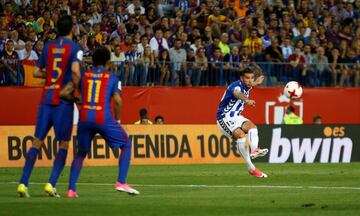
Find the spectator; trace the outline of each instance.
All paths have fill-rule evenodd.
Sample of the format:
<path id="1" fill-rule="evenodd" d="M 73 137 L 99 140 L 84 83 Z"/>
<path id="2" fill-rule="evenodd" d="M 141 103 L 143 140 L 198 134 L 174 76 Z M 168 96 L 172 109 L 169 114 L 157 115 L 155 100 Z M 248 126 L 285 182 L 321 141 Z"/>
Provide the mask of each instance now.
<path id="1" fill-rule="evenodd" d="M 115 37 L 117 37 L 121 40 L 119 41 L 123 41 L 125 38 L 127 34 L 126 29 L 126 28 L 125 24 L 121 23 L 119 25 L 118 23 L 117 29 L 111 33 L 110 38 L 110 40 Z"/>
<path id="2" fill-rule="evenodd" d="M 9 33 L 9 38 L 13 41 L 14 45 L 14 49 L 17 51 L 20 51 L 24 49 L 25 47 L 25 42 L 19 38 L 18 32 L 15 30 L 14 30 Z"/>
<path id="3" fill-rule="evenodd" d="M 38 57 L 41 56 L 42 51 L 44 46 L 44 41 L 40 40 L 38 40 L 35 44 L 35 51 Z"/>
<path id="4" fill-rule="evenodd" d="M 141 55 L 142 54 L 137 51 L 137 44 L 133 42 L 130 47 L 130 49 L 126 52 L 125 53 L 125 64 L 126 62 L 125 68 L 124 85 L 138 85 L 139 83 L 139 79 L 144 80 L 143 75 L 144 77 L 143 70 L 143 66 L 141 63 Z"/>
<path id="5" fill-rule="evenodd" d="M 262 46 L 262 40 L 258 37 L 257 32 L 257 28 L 256 30 L 255 28 L 251 30 L 251 34 L 250 37 L 246 38 L 243 44 L 243 46 L 246 46 L 250 53 L 254 54 L 256 51 L 256 47 L 258 46 Z"/>
<path id="6" fill-rule="evenodd" d="M 204 76 L 205 78 L 205 74 L 208 69 L 208 61 L 205 52 L 205 48 L 203 47 L 199 47 L 199 49 L 197 49 L 197 53 L 195 57 L 195 63 L 193 67 L 192 78 L 192 85 L 195 86 L 199 86 L 202 80 L 202 83 L 205 83 Z M 202 78 L 203 76 L 203 80 Z"/>
<path id="7" fill-rule="evenodd" d="M 160 17 L 162 17 L 166 15 L 170 15 L 173 11 L 173 5 L 171 0 L 158 0 L 157 3 L 157 10 Z"/>
<path id="8" fill-rule="evenodd" d="M 111 57 L 112 67 L 113 71 L 117 77 L 121 80 L 123 80 L 122 78 L 124 70 L 125 55 L 124 52 L 122 52 L 120 47 L 118 46 L 117 45 L 111 53 Z"/>
<path id="9" fill-rule="evenodd" d="M 146 46 L 144 51 L 142 54 L 141 58 L 141 62 L 143 65 L 143 71 L 140 78 L 140 86 L 145 85 L 146 85 L 148 76 L 148 74 L 152 75 L 152 83 L 154 83 L 155 79 L 155 70 L 156 68 L 155 59 L 150 47 L 148 46 Z"/>
<path id="10" fill-rule="evenodd" d="M 15 44 L 13 40 L 9 39 L 6 42 L 4 51 L 2 53 L 2 57 L 1 57 L 3 68 L 4 83 L 2 84 L 9 85 L 22 85 L 23 81 L 23 77 L 21 73 L 20 72 L 20 66 L 19 58 L 17 52 L 14 51 L 14 48 Z"/>
<path id="11" fill-rule="evenodd" d="M 222 33 L 219 45 L 219 47 L 221 50 L 223 56 L 224 56 L 230 52 L 230 46 L 228 44 L 229 38 L 227 33 Z"/>
<path id="12" fill-rule="evenodd" d="M 175 11 L 181 10 L 180 11 L 187 17 L 189 17 L 191 12 L 191 8 L 190 1 L 188 0 L 175 0 L 174 3 L 174 7 Z"/>
<path id="13" fill-rule="evenodd" d="M 182 34 L 181 32 L 181 36 L 180 39 L 182 44 L 181 48 L 187 51 L 187 53 L 190 48 L 190 45 L 187 39 L 188 39 L 188 37 L 187 33 L 183 32 Z"/>
<path id="14" fill-rule="evenodd" d="M 27 41 L 25 44 L 25 49 L 23 49 L 20 53 L 19 51 L 19 56 L 20 60 L 36 60 L 34 61 L 38 60 L 38 56 L 34 50 L 32 50 L 33 46 L 34 45 L 32 41 Z"/>
<path id="15" fill-rule="evenodd" d="M 133 124 L 139 125 L 141 124 L 148 125 L 152 125 L 152 123 L 149 119 L 147 115 L 148 113 L 147 109 L 145 108 L 143 108 L 139 110 L 139 113 L 140 119 Z"/>
<path id="16" fill-rule="evenodd" d="M 350 59 L 349 49 L 344 49 L 341 41 L 345 40 L 349 47 L 360 37 L 359 19 L 359 1 L 345 3 L 341 0 L 329 1 L 287 1 L 275 0 L 271 1 L 213 0 L 200 1 L 196 0 L 162 0 L 142 1 L 138 0 L 92 1 L 73 1 L 65 0 L 60 2 L 53 0 L 39 1 L 17 0 L 15 1 L 5 1 L 0 12 L 0 49 L 5 46 L 6 39 L 12 39 L 15 43 L 15 48 L 20 57 L 25 45 L 24 41 L 30 41 L 34 43 L 39 40 L 46 42 L 56 37 L 56 33 L 54 24 L 62 14 L 71 14 L 75 25 L 74 32 L 74 40 L 79 41 L 84 48 L 87 55 L 91 55 L 93 49 L 101 45 L 106 46 L 114 52 L 113 38 L 118 38 L 116 46 L 127 44 L 124 50 L 128 50 L 131 43 L 136 41 L 141 54 L 147 44 L 144 38 L 143 45 L 140 45 L 142 36 L 146 36 L 148 42 L 156 56 L 163 49 L 171 50 L 175 38 L 181 38 L 181 48 L 188 52 L 191 44 L 196 44 L 192 47 L 197 54 L 197 48 L 205 46 L 208 61 L 214 57 L 214 51 L 220 46 L 222 52 L 219 59 L 228 54 L 233 46 L 247 45 L 251 56 L 246 54 L 245 47 L 240 50 L 243 61 L 266 61 L 274 64 L 263 64 L 264 71 L 270 76 L 272 81 L 284 81 L 285 68 L 279 65 L 286 61 L 291 54 L 290 49 L 291 45 L 287 41 L 289 37 L 293 42 L 293 46 L 298 47 L 303 51 L 306 45 L 310 45 L 310 55 L 315 55 L 319 46 L 323 47 L 330 64 L 341 63 Z M 357 78 L 357 67 L 348 66 L 347 70 L 344 66 L 338 67 L 337 71 L 342 74 L 336 76 L 335 82 L 342 86 L 355 85 Z M 208 69 L 203 75 L 201 84 L 209 83 L 212 67 L 210 63 Z M 279 56 L 271 46 L 273 38 L 277 38 L 281 47 Z M 339 43 L 341 48 L 339 58 L 334 60 L 330 54 L 333 47 L 339 48 Z M 250 42 L 255 31 L 261 42 L 261 47 Z M 216 83 L 223 83 L 224 75 L 219 67 L 217 73 Z M 163 30 L 162 36 L 158 38 L 160 46 L 154 37 L 154 32 L 159 28 Z M 312 85 L 320 85 L 318 78 L 314 78 Z M 189 67 L 188 73 L 190 77 L 192 63 L 186 63 Z M 316 77 L 316 69 L 313 77 L 310 72 L 306 78 Z M 356 56 L 360 56 L 360 48 L 355 51 Z M 224 39 L 225 35 L 221 33 L 228 33 L 228 38 Z M 202 42 L 195 42 L 199 36 Z M 160 82 L 159 74 L 154 76 Z M 10 31 L 11 37 L 5 34 Z M 344 71 L 349 71 L 345 77 Z M 221 37 L 221 44 L 217 38 Z M 330 82 L 326 81 L 323 85 Z"/>
<path id="17" fill-rule="evenodd" d="M 130 34 L 128 35 L 126 35 L 125 38 L 119 45 L 122 51 L 126 53 L 127 52 L 128 52 L 132 43 L 132 38 Z M 136 43 L 135 41 L 134 43 Z"/>
<path id="18" fill-rule="evenodd" d="M 195 53 L 197 53 L 197 51 L 201 46 L 202 48 L 202 38 L 199 36 L 195 38 L 194 42 L 195 43 L 191 45 L 190 48 L 194 50 Z"/>
<path id="19" fill-rule="evenodd" d="M 313 124 L 320 125 L 322 124 L 321 116 L 319 115 L 315 115 L 313 118 Z"/>
<path id="20" fill-rule="evenodd" d="M 190 77 L 187 73 L 187 67 L 186 62 L 187 58 L 187 54 L 185 50 L 181 48 L 181 40 L 176 38 L 173 49 L 172 47 L 169 52 L 171 61 L 174 65 L 174 75 L 175 85 L 184 85 L 188 86 L 191 85 Z"/>
<path id="21" fill-rule="evenodd" d="M 8 32 L 4 30 L 0 30 L 0 52 L 3 52 L 4 48 L 5 48 L 6 40 L 8 37 Z"/>
<path id="22" fill-rule="evenodd" d="M 142 35 L 140 39 L 141 43 L 140 42 L 137 46 L 137 51 L 142 54 L 143 54 L 145 47 L 148 47 L 149 46 L 148 42 L 149 40 L 147 36 L 146 35 Z"/>
<path id="23" fill-rule="evenodd" d="M 287 67 L 290 74 L 288 74 L 289 79 L 298 81 L 301 83 L 305 83 L 303 82 L 305 79 L 307 67 L 305 59 L 301 52 L 300 48 L 295 48 L 295 52 L 291 55 L 288 57 L 289 66 Z"/>
<path id="24" fill-rule="evenodd" d="M 163 49 L 160 53 L 157 59 L 157 66 L 159 70 L 160 74 L 159 83 L 161 86 L 166 85 L 167 85 L 168 82 L 170 77 L 170 72 L 171 68 L 170 63 L 170 57 L 169 53 L 167 49 Z"/>
<path id="25" fill-rule="evenodd" d="M 169 49 L 168 44 L 165 38 L 163 38 L 163 32 L 160 28 L 156 30 L 155 35 L 156 36 L 152 37 L 149 43 L 149 44 L 151 48 L 153 53 L 154 53 L 155 57 L 157 57 L 159 53 L 160 52 L 164 49 L 170 50 Z"/>
<path id="26" fill-rule="evenodd" d="M 266 67 L 265 71 L 268 76 L 275 76 L 279 78 L 280 76 L 280 74 L 283 69 L 281 63 L 284 62 L 284 58 L 282 54 L 282 51 L 279 45 L 278 40 L 275 36 L 271 40 L 271 46 L 267 47 L 265 50 L 265 60 L 270 62 L 277 63 L 279 64 L 267 64 Z"/>
<path id="27" fill-rule="evenodd" d="M 212 86 L 219 85 L 223 85 L 224 81 L 222 77 L 223 67 L 223 59 L 220 48 L 216 47 L 218 48 L 215 48 L 209 62 L 211 62 L 210 67 L 209 76 L 208 74 L 209 85 Z"/>
<path id="28" fill-rule="evenodd" d="M 316 73 L 319 80 L 319 85 L 322 86 L 328 86 L 330 85 L 331 77 L 331 72 L 329 66 L 329 62 L 327 56 L 325 56 L 325 50 L 322 46 L 317 49 L 317 53 L 314 57 L 313 61 Z"/>
<path id="29" fill-rule="evenodd" d="M 199 6 L 192 10 L 191 15 L 191 19 L 193 20 L 197 20 L 198 22 L 198 26 L 200 29 L 204 29 L 207 24 L 207 20 L 209 15 L 209 11 L 208 6 L 206 3 L 207 2 L 201 2 Z"/>
<path id="30" fill-rule="evenodd" d="M 129 4 L 129 6 L 127 8 L 128 13 L 131 15 L 133 15 L 135 13 L 135 9 L 138 8 L 140 8 L 140 12 L 141 14 L 145 14 L 145 9 L 146 8 L 142 7 L 141 2 L 140 0 L 133 0 L 131 4 Z"/>
<path id="31" fill-rule="evenodd" d="M 91 4 L 90 10 L 91 14 L 91 19 L 90 17 L 89 23 L 92 25 L 99 23 L 101 23 L 102 17 L 102 15 L 98 12 L 101 10 L 100 7 L 96 1 L 93 1 Z"/>
<path id="32" fill-rule="evenodd" d="M 212 29 L 208 26 L 206 26 L 204 32 L 204 36 L 203 34 L 202 40 L 205 46 L 206 46 L 213 42 L 213 38 L 211 30 Z"/>
<path id="33" fill-rule="evenodd" d="M 156 124 L 164 124 L 164 117 L 160 115 L 159 115 L 155 117 L 154 122 Z"/>
<path id="34" fill-rule="evenodd" d="M 208 26 L 211 26 L 213 34 L 213 35 L 218 37 L 221 35 L 222 29 L 227 27 L 231 25 L 231 23 L 229 19 L 225 16 L 220 14 L 221 11 L 219 7 L 217 6 L 215 6 L 212 12 L 213 13 L 209 15 L 207 23 Z"/>
<path id="35" fill-rule="evenodd" d="M 282 45 L 281 46 L 282 53 L 284 57 L 284 60 L 287 61 L 289 56 L 294 52 L 294 48 L 291 43 L 290 37 L 286 37 Z"/>
<path id="36" fill-rule="evenodd" d="M 303 124 L 303 120 L 298 116 L 295 113 L 295 108 L 293 106 L 289 105 L 286 109 L 286 113 L 283 119 L 284 123 L 284 124 L 289 125 L 296 125 Z"/>
<path id="37" fill-rule="evenodd" d="M 240 56 L 239 52 L 239 48 L 235 46 L 235 47 L 232 48 L 231 52 L 225 55 L 223 61 L 224 59 L 224 65 L 223 70 L 224 68 L 224 74 L 225 82 L 229 85 L 234 81 L 238 79 L 240 76 L 239 72 L 241 68 L 240 67 L 241 56 Z"/>

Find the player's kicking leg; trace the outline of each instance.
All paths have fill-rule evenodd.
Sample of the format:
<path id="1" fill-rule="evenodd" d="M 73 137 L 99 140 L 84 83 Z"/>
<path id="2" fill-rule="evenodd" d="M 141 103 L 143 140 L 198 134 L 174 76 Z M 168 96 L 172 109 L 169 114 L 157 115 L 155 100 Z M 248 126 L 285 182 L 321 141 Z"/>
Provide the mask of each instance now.
<path id="1" fill-rule="evenodd" d="M 237 128 L 233 133 L 233 137 L 235 141 L 236 145 L 244 160 L 247 166 L 247 167 L 249 174 L 259 178 L 267 178 L 267 175 L 255 167 L 251 160 L 248 147 L 246 144 L 246 140 L 245 133 L 241 128 Z"/>
<path id="2" fill-rule="evenodd" d="M 253 159 L 258 158 L 256 157 L 261 157 L 265 156 L 268 152 L 268 149 L 266 148 L 262 149 L 258 147 L 259 139 L 258 135 L 258 131 L 256 125 L 250 121 L 245 121 L 241 127 L 244 132 L 248 134 L 248 139 L 250 147 L 250 158 Z"/>

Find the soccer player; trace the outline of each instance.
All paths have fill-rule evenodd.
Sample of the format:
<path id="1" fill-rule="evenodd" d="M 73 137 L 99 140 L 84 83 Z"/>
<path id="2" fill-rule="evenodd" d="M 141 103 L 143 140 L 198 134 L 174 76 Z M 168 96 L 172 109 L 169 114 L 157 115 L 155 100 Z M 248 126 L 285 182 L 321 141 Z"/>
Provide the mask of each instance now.
<path id="1" fill-rule="evenodd" d="M 60 37 L 58 39 L 48 42 L 45 46 L 36 67 L 34 73 L 34 77 L 46 79 L 39 106 L 35 132 L 35 137 L 32 146 L 27 153 L 22 175 L 16 192 L 22 197 L 29 197 L 28 188 L 28 182 L 40 148 L 51 127 L 54 127 L 55 134 L 56 138 L 59 142 L 59 149 L 55 157 L 52 171 L 49 180 L 44 189 L 47 194 L 52 197 L 59 197 L 55 187 L 58 179 L 64 167 L 66 160 L 69 141 L 71 137 L 73 120 L 73 103 L 60 98 L 62 88 L 69 82 L 73 82 L 76 87 L 80 79 L 80 65 L 79 63 L 82 59 L 83 53 L 79 45 L 72 42 L 72 30 L 73 26 L 71 16 L 63 16 L 58 20 L 57 25 Z"/>
<path id="2" fill-rule="evenodd" d="M 110 64 L 110 52 L 105 48 L 99 48 L 94 53 L 92 57 L 94 68 L 83 72 L 80 84 L 80 89 L 82 96 L 82 102 L 79 114 L 79 120 L 77 133 L 78 143 L 78 149 L 71 166 L 70 181 L 67 193 L 67 197 L 77 197 L 76 188 L 76 183 L 79 177 L 83 162 L 87 154 L 91 148 L 91 142 L 97 132 L 100 134 L 111 148 L 116 148 L 120 147 L 121 153 L 119 160 L 119 164 L 118 177 L 115 186 L 116 190 L 120 192 L 126 192 L 132 195 L 136 195 L 141 194 L 125 182 L 127 177 L 131 156 L 131 142 L 126 132 L 120 124 L 121 96 L 120 84 L 115 75 L 107 70 Z M 113 113 L 111 109 L 111 98 L 114 101 Z"/>
<path id="3" fill-rule="evenodd" d="M 221 132 L 228 137 L 234 140 L 238 149 L 246 163 L 250 175 L 261 178 L 267 178 L 266 174 L 255 168 L 251 160 L 265 155 L 268 153 L 268 149 L 262 149 L 258 148 L 258 143 L 259 141 L 257 128 L 255 124 L 240 114 L 244 110 L 245 104 L 255 107 L 255 101 L 250 99 L 249 98 L 249 93 L 252 88 L 262 83 L 264 79 L 264 75 L 260 74 L 256 80 L 255 78 L 255 74 L 261 73 L 261 69 L 257 65 L 253 64 L 243 69 L 240 76 L 240 80 L 233 82 L 227 89 L 224 94 L 217 111 L 217 124 Z M 246 134 L 248 134 L 248 139 L 251 151 L 250 155 L 248 147 L 246 145 Z"/>

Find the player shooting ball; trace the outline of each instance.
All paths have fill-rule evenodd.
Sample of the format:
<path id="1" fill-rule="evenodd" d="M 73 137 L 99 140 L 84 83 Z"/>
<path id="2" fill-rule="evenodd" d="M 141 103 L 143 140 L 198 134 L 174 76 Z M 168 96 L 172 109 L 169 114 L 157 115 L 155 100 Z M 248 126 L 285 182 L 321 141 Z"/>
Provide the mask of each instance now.
<path id="1" fill-rule="evenodd" d="M 241 72 L 240 79 L 229 85 L 222 98 L 217 113 L 217 124 L 221 132 L 228 137 L 234 140 L 238 149 L 246 163 L 249 174 L 261 178 L 265 178 L 268 176 L 255 167 L 251 160 L 260 157 L 264 156 L 268 153 L 268 149 L 262 149 L 258 148 L 259 137 L 258 136 L 258 130 L 255 124 L 250 120 L 241 115 L 242 112 L 246 104 L 251 106 L 255 106 L 255 100 L 250 99 L 249 96 L 250 90 L 254 87 L 260 85 L 264 80 L 264 76 L 262 73 L 262 69 L 256 64 L 252 63 L 244 68 Z M 250 154 L 249 152 L 249 148 L 246 144 L 246 134 L 248 137 L 248 141 L 250 148 Z"/>

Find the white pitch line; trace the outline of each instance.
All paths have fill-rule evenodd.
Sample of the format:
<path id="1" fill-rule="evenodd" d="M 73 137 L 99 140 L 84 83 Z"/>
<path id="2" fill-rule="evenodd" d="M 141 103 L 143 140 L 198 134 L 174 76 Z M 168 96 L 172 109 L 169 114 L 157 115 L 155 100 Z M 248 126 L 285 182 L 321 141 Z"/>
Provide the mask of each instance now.
<path id="1" fill-rule="evenodd" d="M 310 189 L 331 190 L 360 190 L 360 187 L 356 187 L 334 186 L 300 186 L 272 185 L 155 185 L 151 184 L 147 185 L 141 184 L 132 184 L 133 186 L 142 187 L 165 187 L 186 188 L 256 188 L 277 189 Z M 112 186 L 115 184 L 103 183 L 77 183 L 78 185 L 97 186 Z M 0 184 L 18 184 L 18 182 L 0 182 Z M 46 183 L 32 182 L 30 184 L 44 184 Z M 64 185 L 68 185 L 68 183 L 62 183 L 60 182 L 56 184 Z"/>

